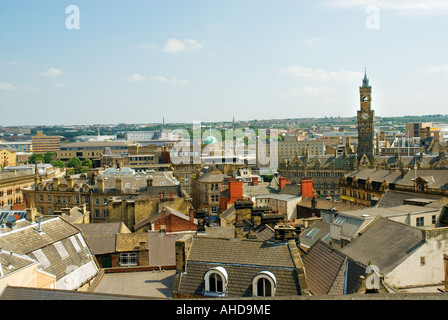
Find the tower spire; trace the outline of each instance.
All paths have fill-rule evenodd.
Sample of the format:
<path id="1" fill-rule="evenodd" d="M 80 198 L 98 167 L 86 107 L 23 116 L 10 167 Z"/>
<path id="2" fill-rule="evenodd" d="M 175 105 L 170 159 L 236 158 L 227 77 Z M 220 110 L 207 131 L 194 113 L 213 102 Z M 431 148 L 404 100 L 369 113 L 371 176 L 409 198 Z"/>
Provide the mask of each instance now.
<path id="1" fill-rule="evenodd" d="M 365 68 L 365 73 L 363 81 L 362 87 L 369 87 L 369 79 L 367 78 L 366 67 Z"/>

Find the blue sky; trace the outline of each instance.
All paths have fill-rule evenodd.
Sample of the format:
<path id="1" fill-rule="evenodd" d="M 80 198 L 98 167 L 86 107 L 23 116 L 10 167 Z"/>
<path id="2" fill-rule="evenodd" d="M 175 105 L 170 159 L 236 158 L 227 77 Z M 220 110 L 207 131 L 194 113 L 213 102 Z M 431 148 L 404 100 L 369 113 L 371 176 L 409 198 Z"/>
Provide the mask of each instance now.
<path id="1" fill-rule="evenodd" d="M 373 89 L 373 106 L 377 116 L 393 116 L 447 113 L 448 55 L 448 0 L 279 0 L 275 1 L 261 0 L 131 0 L 127 1 L 79 0 L 0 0 L 0 126 L 135 123 L 176 122 L 245 120 L 283 118 L 355 116 L 359 105 L 359 89 L 365 67 Z M 65 10 L 70 4 L 79 8 L 79 29 L 68 29 L 65 21 L 73 16 Z"/>

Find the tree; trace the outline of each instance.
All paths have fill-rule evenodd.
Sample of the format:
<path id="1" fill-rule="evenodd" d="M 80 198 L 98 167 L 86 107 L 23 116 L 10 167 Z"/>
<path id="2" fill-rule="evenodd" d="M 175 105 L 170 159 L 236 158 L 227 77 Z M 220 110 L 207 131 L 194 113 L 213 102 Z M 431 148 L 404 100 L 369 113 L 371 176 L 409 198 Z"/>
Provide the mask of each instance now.
<path id="1" fill-rule="evenodd" d="M 77 168 L 82 166 L 82 163 L 80 159 L 76 157 L 74 157 L 70 159 L 67 162 L 67 166 L 73 168 Z"/>
<path id="2" fill-rule="evenodd" d="M 61 160 L 53 160 L 49 163 L 54 167 L 64 168 L 65 167 L 65 163 Z"/>
<path id="3" fill-rule="evenodd" d="M 39 154 L 32 154 L 30 158 L 30 163 L 36 164 L 34 163 L 41 161 L 39 162 L 44 162 L 44 160 L 45 160 L 43 155 Z"/>
<path id="4" fill-rule="evenodd" d="M 91 159 L 87 158 L 82 161 L 82 165 L 83 167 L 92 168 L 93 164 Z"/>
<path id="5" fill-rule="evenodd" d="M 44 157 L 44 162 L 47 163 L 51 163 L 52 159 L 52 157 L 56 155 L 56 153 L 54 152 L 48 152 L 44 154 L 43 159 Z"/>

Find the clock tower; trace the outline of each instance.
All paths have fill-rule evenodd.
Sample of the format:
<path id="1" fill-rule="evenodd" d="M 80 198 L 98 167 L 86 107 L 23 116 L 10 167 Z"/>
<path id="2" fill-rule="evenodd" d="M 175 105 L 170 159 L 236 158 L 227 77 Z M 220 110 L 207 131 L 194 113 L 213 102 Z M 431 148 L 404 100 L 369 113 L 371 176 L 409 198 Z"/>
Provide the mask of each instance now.
<path id="1" fill-rule="evenodd" d="M 363 80 L 362 85 L 359 89 L 360 93 L 360 109 L 357 113 L 358 135 L 358 147 L 357 151 L 358 159 L 359 160 L 365 155 L 367 156 L 370 162 L 372 162 L 374 153 L 374 112 L 371 108 L 371 100 L 372 88 L 369 84 L 369 80 L 365 71 L 365 75 Z"/>

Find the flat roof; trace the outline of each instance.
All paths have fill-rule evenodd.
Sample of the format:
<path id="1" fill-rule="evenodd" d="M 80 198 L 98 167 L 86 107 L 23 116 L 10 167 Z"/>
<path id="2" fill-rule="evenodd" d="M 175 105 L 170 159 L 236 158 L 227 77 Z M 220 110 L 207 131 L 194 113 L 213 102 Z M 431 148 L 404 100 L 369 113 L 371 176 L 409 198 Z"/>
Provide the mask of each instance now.
<path id="1" fill-rule="evenodd" d="M 438 211 L 439 208 L 420 206 L 414 205 L 402 205 L 394 207 L 382 208 L 371 207 L 359 210 L 345 211 L 338 213 L 347 216 L 357 217 L 368 218 L 379 216 L 387 217 L 388 216 L 408 214 L 414 214 L 430 212 Z"/>
<path id="2" fill-rule="evenodd" d="M 108 273 L 106 272 L 94 289 L 93 293 L 116 294 L 134 296 L 140 296 L 148 298 L 172 298 L 172 287 L 176 270 L 164 270 L 160 271 L 149 271 L 127 272 Z"/>

